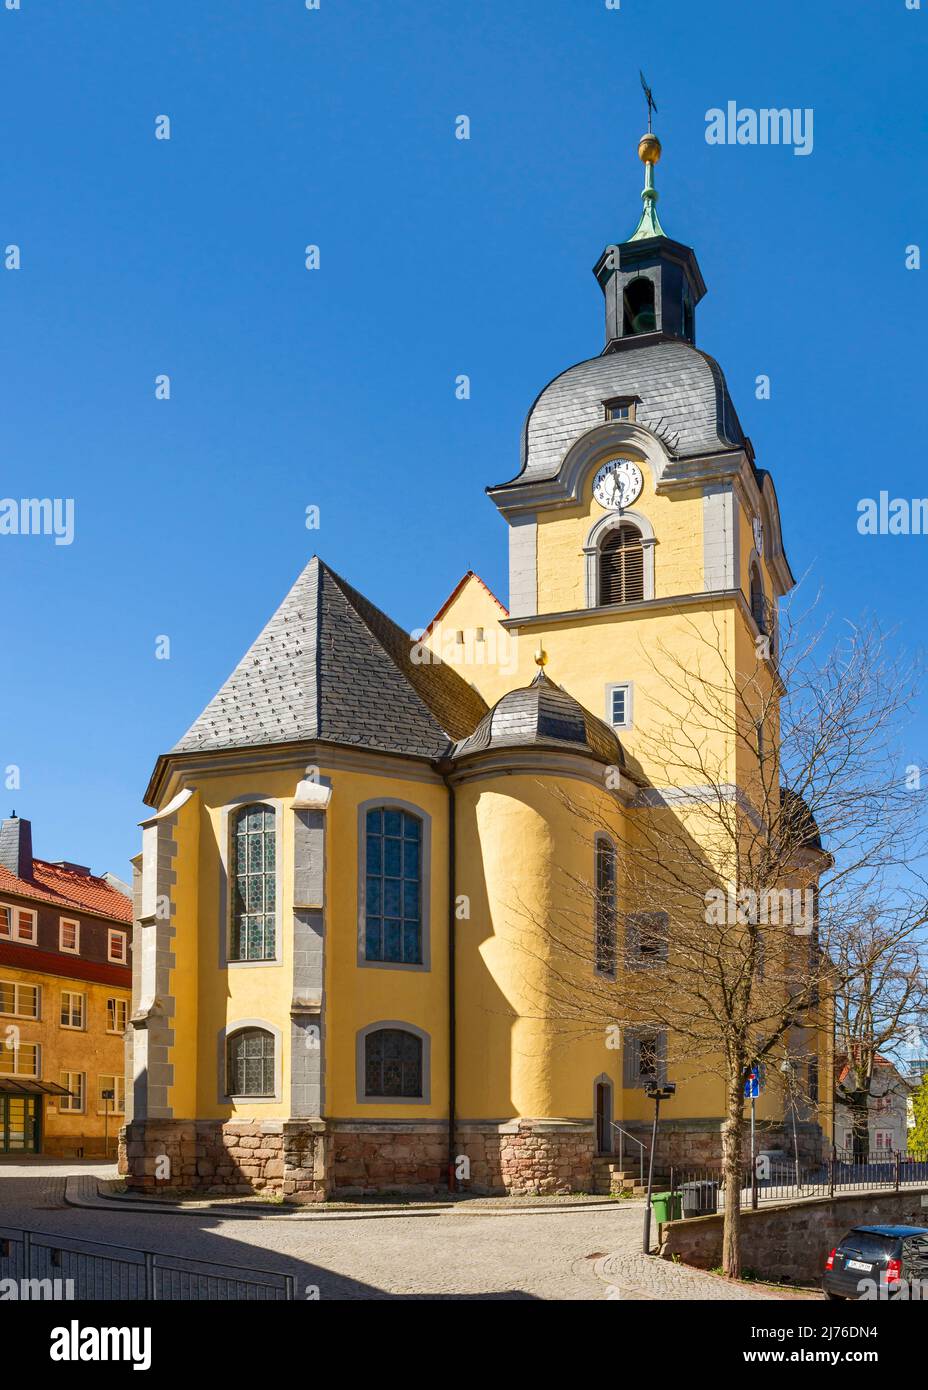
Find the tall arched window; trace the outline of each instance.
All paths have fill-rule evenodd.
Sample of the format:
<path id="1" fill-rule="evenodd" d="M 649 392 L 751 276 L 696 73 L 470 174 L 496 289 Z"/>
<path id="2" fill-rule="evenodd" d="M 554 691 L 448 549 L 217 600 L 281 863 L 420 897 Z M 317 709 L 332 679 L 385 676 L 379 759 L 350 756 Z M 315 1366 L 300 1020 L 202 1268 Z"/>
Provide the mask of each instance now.
<path id="1" fill-rule="evenodd" d="M 767 625 L 766 606 L 762 581 L 759 570 L 756 564 L 752 564 L 750 578 L 750 602 L 752 615 L 760 633 L 767 633 L 768 629 Z"/>
<path id="2" fill-rule="evenodd" d="M 629 522 L 624 522 L 607 533 L 600 548 L 599 567 L 598 601 L 600 605 L 606 605 L 642 601 L 644 597 L 644 552 L 641 533 L 636 526 Z"/>
<path id="3" fill-rule="evenodd" d="M 365 1096 L 369 1098 L 386 1097 L 420 1099 L 423 1094 L 423 1039 L 416 1034 L 397 1028 L 384 1028 L 368 1033 L 364 1040 L 364 1062 Z"/>
<path id="4" fill-rule="evenodd" d="M 365 899 L 364 927 L 365 960 L 389 963 L 419 964 L 423 961 L 422 946 L 422 820 L 399 808 L 386 806 L 368 810 L 366 817 L 366 841 L 364 857 Z"/>
<path id="5" fill-rule="evenodd" d="M 258 1028 L 244 1028 L 230 1035 L 227 1041 L 227 1058 L 226 1091 L 229 1096 L 254 1097 L 274 1096 L 275 1090 L 275 1041 L 271 1032 Z"/>
<path id="6" fill-rule="evenodd" d="M 236 812 L 231 829 L 231 870 L 232 898 L 230 959 L 240 961 L 272 960 L 276 958 L 276 830 L 274 809 L 265 805 L 257 804 L 243 807 Z"/>
<path id="7" fill-rule="evenodd" d="M 614 977 L 616 966 L 616 850 L 612 842 L 603 836 L 596 841 L 595 854 L 595 925 L 594 966 L 597 973 Z"/>
<path id="8" fill-rule="evenodd" d="M 623 336 L 635 335 L 654 331 L 656 327 L 655 292 L 654 282 L 647 277 L 641 276 L 627 283 L 624 293 L 624 311 Z"/>

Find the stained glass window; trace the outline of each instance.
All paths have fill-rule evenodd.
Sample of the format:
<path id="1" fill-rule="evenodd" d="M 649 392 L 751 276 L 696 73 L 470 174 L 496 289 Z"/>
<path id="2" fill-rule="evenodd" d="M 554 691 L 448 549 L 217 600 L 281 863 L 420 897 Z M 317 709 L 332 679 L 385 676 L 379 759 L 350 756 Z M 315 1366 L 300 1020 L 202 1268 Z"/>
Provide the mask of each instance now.
<path id="1" fill-rule="evenodd" d="M 417 817 L 399 809 L 384 807 L 368 811 L 366 819 L 365 893 L 365 958 L 369 961 L 410 964 L 422 963 L 422 823 Z"/>
<path id="2" fill-rule="evenodd" d="M 272 1034 L 261 1029 L 242 1029 L 228 1040 L 227 1094 L 234 1096 L 273 1096 L 275 1091 L 274 1080 L 274 1038 Z"/>
<path id="3" fill-rule="evenodd" d="M 250 805 L 239 810 L 234 819 L 232 842 L 232 920 L 230 960 L 270 960 L 276 957 L 276 830 L 274 809 L 263 805 Z"/>
<path id="4" fill-rule="evenodd" d="M 596 844 L 595 955 L 595 969 L 602 974 L 614 976 L 616 968 L 616 852 L 612 843 L 601 838 Z"/>
<path id="5" fill-rule="evenodd" d="M 369 1097 L 399 1097 L 422 1098 L 422 1039 L 416 1035 L 399 1029 L 380 1029 L 367 1035 L 365 1042 L 365 1095 Z"/>

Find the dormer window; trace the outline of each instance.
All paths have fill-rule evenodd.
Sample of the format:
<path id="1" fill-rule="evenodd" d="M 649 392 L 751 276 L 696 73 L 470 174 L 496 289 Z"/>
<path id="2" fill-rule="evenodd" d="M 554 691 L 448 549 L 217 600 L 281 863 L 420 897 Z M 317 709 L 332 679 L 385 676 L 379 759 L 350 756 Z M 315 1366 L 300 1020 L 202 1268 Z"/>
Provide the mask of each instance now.
<path id="1" fill-rule="evenodd" d="M 636 415 L 637 398 L 631 397 L 620 397 L 612 399 L 603 402 L 606 421 L 635 421 Z"/>

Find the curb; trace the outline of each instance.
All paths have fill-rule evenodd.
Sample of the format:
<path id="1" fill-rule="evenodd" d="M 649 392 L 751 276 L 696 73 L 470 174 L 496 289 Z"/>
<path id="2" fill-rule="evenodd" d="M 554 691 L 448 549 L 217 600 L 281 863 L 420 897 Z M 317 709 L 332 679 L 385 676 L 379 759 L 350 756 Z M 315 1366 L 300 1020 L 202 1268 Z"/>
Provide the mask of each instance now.
<path id="1" fill-rule="evenodd" d="M 70 1206 L 114 1212 L 121 1208 L 134 1214 L 196 1216 L 213 1215 L 255 1220 L 320 1221 L 387 1219 L 401 1217 L 464 1215 L 474 1216 L 553 1215 L 589 1210 L 601 1212 L 605 1209 L 622 1210 L 630 1204 L 604 1201 L 544 1206 L 495 1208 L 470 1208 L 465 1204 L 427 1204 L 416 1206 L 381 1206 L 371 1210 L 319 1212 L 304 1208 L 286 1210 L 258 1210 L 254 1208 L 218 1203 L 194 1207 L 166 1203 L 142 1202 L 132 1198 L 107 1194 L 100 1191 L 100 1180 L 95 1178 L 96 1196 L 88 1196 L 79 1189 L 88 1179 L 73 1175 L 67 1177 L 65 1183 L 65 1202 Z"/>

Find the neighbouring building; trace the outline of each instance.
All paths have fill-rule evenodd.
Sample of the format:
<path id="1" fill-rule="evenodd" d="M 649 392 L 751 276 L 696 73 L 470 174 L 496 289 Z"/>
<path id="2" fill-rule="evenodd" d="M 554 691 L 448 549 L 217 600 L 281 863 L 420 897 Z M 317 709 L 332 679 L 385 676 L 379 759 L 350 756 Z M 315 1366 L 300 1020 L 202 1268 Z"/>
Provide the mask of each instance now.
<path id="1" fill-rule="evenodd" d="M 583 943 L 571 982 L 622 990 L 661 966 L 660 913 L 625 913 L 617 889 L 617 847 L 645 817 L 662 815 L 693 788 L 663 785 L 642 741 L 656 716 L 654 663 L 668 650 L 698 670 L 701 646 L 724 650 L 704 678 L 723 683 L 775 638 L 776 601 L 793 587 L 772 477 L 756 465 L 718 364 L 696 346 L 696 307 L 706 290 L 693 250 L 666 237 L 656 218 L 653 166 L 660 148 L 650 135 L 640 145 L 647 179 L 641 223 L 629 241 L 606 250 L 594 270 L 607 304 L 604 351 L 556 376 L 534 400 L 522 433 L 521 471 L 488 492 L 509 527 L 509 608 L 468 572 L 418 642 L 317 557 L 311 560 L 228 679 L 152 773 L 136 874 L 129 1096 L 120 1165 L 132 1187 L 259 1188 L 307 1199 L 387 1188 L 438 1189 L 452 1171 L 475 1189 L 526 1192 L 592 1188 L 622 1128 L 629 1144 L 650 1134 L 649 1083 L 674 1076 L 674 1037 L 646 1025 L 609 1040 L 601 1024 L 566 1037 L 556 1008 L 541 1008 L 555 971 L 545 922 L 575 914 Z M 663 1107 L 662 1160 L 694 1165 L 718 1156 L 726 1088 L 717 1068 L 705 1067 Z M 826 1033 L 800 1029 L 807 1104 L 799 1123 L 804 1152 L 817 1153 L 830 1121 L 831 1057 Z M 720 730 L 715 751 L 726 769 L 726 798 L 740 807 L 761 775 L 764 727 L 747 740 Z M 792 1149 L 782 1096 L 771 1085 L 756 1103 L 767 1146 Z M 577 909 L 572 885 L 594 884 L 597 910 Z M 825 858 L 811 830 L 808 851 L 813 869 Z"/>
<path id="2" fill-rule="evenodd" d="M 81 865 L 63 861 L 54 863 L 33 857 L 30 821 L 14 815 L 0 824 L 0 1153 L 101 1154 L 114 1154 L 125 1105 L 125 1034 L 131 995 L 130 948 L 132 905 L 127 886 L 111 875 L 97 876 Z"/>
<path id="3" fill-rule="evenodd" d="M 869 1153 L 871 1157 L 892 1153 L 906 1153 L 912 1093 L 918 1085 L 918 1078 L 911 1078 L 902 1074 L 890 1059 L 878 1055 L 873 1069 L 868 1106 L 868 1129 Z M 840 1153 L 849 1154 L 854 1150 L 854 1119 L 851 1107 L 836 1098 L 834 1127 L 836 1148 Z M 835 1059 L 837 1092 L 840 1096 L 842 1083 L 850 1074 L 846 1058 L 839 1055 Z"/>

